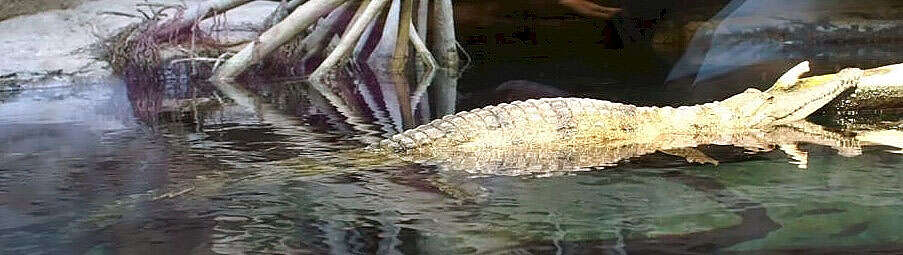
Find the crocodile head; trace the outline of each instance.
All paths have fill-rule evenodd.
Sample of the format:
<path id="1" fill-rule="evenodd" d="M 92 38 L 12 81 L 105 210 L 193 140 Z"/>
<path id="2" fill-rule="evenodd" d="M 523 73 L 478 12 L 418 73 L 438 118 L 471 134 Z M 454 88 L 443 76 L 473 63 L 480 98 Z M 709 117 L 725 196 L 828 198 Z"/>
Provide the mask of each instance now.
<path id="1" fill-rule="evenodd" d="M 749 89 L 743 93 L 734 96 L 723 101 L 720 105 L 734 113 L 739 125 L 750 127 L 759 127 L 784 124 L 804 119 L 831 101 L 846 90 L 855 86 L 862 75 L 863 70 L 852 68 L 845 69 L 836 74 L 813 77 L 801 80 L 800 76 L 809 71 L 809 61 L 799 64 L 780 77 L 773 87 L 763 92 L 756 89 Z"/>

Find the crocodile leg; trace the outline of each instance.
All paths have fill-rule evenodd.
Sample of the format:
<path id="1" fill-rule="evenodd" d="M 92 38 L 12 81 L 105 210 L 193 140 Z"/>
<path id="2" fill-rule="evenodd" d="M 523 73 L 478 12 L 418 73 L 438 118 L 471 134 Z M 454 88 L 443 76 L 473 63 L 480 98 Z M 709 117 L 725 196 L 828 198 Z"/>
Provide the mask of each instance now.
<path id="1" fill-rule="evenodd" d="M 685 158 L 687 162 L 691 163 L 695 163 L 719 165 L 718 161 L 710 157 L 701 151 L 695 148 L 676 148 L 672 149 L 661 150 L 661 152 L 667 154 L 680 157 Z"/>

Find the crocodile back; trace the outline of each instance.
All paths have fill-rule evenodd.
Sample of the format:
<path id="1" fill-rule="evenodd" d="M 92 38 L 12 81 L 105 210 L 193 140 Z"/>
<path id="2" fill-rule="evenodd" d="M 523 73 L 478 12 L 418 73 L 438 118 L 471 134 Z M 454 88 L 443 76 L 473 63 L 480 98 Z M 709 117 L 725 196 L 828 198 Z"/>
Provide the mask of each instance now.
<path id="1" fill-rule="evenodd" d="M 647 108 L 600 100 L 580 98 L 544 98 L 500 104 L 463 112 L 437 119 L 429 123 L 393 136 L 380 142 L 380 147 L 397 151 L 403 151 L 427 146 L 432 147 L 457 146 L 468 143 L 483 147 L 508 146 L 518 144 L 542 142 L 536 140 L 547 140 L 553 142 L 567 136 L 581 133 L 596 126 L 609 126 L 613 128 L 630 128 L 637 123 L 614 123 L 628 121 Z"/>

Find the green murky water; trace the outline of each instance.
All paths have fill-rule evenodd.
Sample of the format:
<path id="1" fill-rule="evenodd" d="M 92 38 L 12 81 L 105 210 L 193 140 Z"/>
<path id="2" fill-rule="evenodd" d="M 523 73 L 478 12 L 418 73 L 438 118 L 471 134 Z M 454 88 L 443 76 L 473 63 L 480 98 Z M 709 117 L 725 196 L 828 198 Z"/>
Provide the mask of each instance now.
<path id="1" fill-rule="evenodd" d="M 801 169 L 781 150 L 751 154 L 744 149 L 725 145 L 701 146 L 719 165 L 687 163 L 685 159 L 661 153 L 626 159 L 615 165 L 550 176 L 472 176 L 437 165 L 419 164 L 361 151 L 363 143 L 401 130 L 396 104 L 372 104 L 372 98 L 389 98 L 358 79 L 337 85 L 357 91 L 346 95 L 366 117 L 349 116 L 303 83 L 243 83 L 266 103 L 252 106 L 181 105 L 186 113 L 167 110 L 187 99 L 226 97 L 207 84 L 192 84 L 187 78 L 169 73 L 164 81 L 119 81 L 46 89 L 0 92 L 0 250 L 2 254 L 213 254 L 273 253 L 288 254 L 561 254 L 854 253 L 870 252 L 899 253 L 903 250 L 903 157 L 888 146 L 865 146 L 857 157 L 840 156 L 834 148 L 816 144 L 800 144 L 808 154 L 808 169 Z M 648 48 L 595 51 L 577 47 L 555 47 L 553 56 L 536 56 L 543 46 L 467 45 L 477 61 L 459 79 L 460 96 L 450 99 L 460 110 L 535 96 L 584 96 L 642 105 L 679 105 L 719 99 L 750 87 L 767 85 L 786 69 L 804 58 L 812 58 L 816 74 L 833 72 L 844 66 L 872 67 L 900 62 L 898 45 L 847 45 L 816 48 L 789 43 L 773 58 L 721 77 L 691 85 L 692 78 L 662 85 L 677 57 Z M 865 122 L 900 132 L 900 115 L 876 115 Z M 818 123 L 844 128 L 844 118 L 822 117 Z M 498 89 L 499 82 L 528 79 L 553 86 L 519 83 Z M 508 52 L 509 57 L 481 58 L 482 52 Z M 422 122 L 430 118 L 428 111 L 415 119 Z"/>
<path id="2" fill-rule="evenodd" d="M 750 155 L 729 146 L 711 146 L 706 149 L 725 162 L 717 166 L 684 163 L 683 159 L 659 153 L 628 160 L 614 167 L 549 177 L 469 176 L 443 170 L 442 166 L 420 165 L 380 156 L 359 153 L 361 130 L 379 130 L 378 125 L 361 128 L 339 119 L 307 98 L 302 85 L 283 85 L 292 89 L 262 91 L 285 118 L 276 120 L 235 105 L 208 112 L 191 121 L 176 121 L 172 115 L 158 115 L 155 123 L 147 122 L 147 113 L 135 108 L 159 97 L 179 98 L 180 93 L 146 96 L 130 94 L 125 84 L 113 81 L 107 84 L 31 90 L 4 94 L 0 112 L 0 247 L 10 254 L 36 254 L 245 253 L 249 252 L 311 254 L 482 253 L 503 254 L 588 253 L 684 253 L 790 251 L 889 251 L 903 247 L 903 158 L 881 146 L 865 147 L 858 157 L 844 157 L 821 145 L 803 145 L 809 153 L 809 169 L 801 170 L 779 151 Z M 179 91 L 178 82 L 163 91 Z"/>

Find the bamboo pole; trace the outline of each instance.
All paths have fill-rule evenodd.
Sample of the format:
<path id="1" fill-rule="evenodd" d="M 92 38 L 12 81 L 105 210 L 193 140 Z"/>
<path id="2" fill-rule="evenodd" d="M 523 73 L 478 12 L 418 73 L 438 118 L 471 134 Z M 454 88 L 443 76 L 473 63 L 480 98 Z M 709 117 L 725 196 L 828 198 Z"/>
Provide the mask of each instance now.
<path id="1" fill-rule="evenodd" d="M 371 0 L 370 4 L 366 8 L 360 18 L 348 29 L 347 33 L 343 36 L 338 45 L 311 75 L 310 80 L 322 80 L 330 69 L 341 64 L 355 44 L 360 37 L 366 27 L 383 8 L 388 1 L 389 0 Z"/>
<path id="2" fill-rule="evenodd" d="M 311 0 L 298 8 L 282 21 L 272 27 L 263 33 L 253 42 L 248 45 L 238 53 L 227 60 L 214 75 L 211 79 L 218 80 L 232 80 L 246 70 L 250 65 L 258 63 L 262 59 L 274 50 L 287 42 L 315 22 L 322 16 L 334 9 L 347 0 Z"/>

